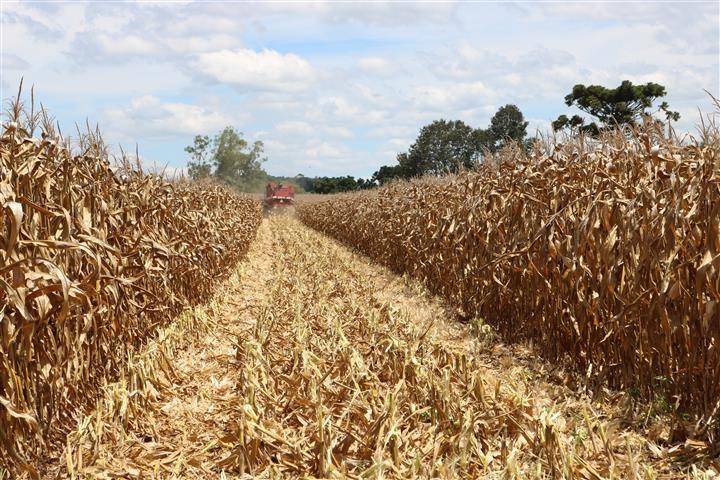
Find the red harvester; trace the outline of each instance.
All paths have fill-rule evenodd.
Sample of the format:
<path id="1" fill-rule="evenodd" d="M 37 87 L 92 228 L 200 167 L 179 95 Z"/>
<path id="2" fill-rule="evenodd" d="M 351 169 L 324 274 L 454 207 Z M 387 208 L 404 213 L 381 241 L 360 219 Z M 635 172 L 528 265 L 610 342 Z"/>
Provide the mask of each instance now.
<path id="1" fill-rule="evenodd" d="M 265 209 L 272 209 L 279 206 L 290 206 L 294 204 L 294 197 L 295 193 L 293 185 L 278 184 L 271 182 L 266 185 L 266 191 L 264 201 Z"/>

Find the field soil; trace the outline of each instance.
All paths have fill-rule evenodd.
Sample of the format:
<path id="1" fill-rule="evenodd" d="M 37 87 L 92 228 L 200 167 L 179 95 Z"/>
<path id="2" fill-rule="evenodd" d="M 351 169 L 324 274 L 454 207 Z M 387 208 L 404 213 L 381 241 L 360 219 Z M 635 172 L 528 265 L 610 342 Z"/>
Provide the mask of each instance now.
<path id="1" fill-rule="evenodd" d="M 608 393 L 589 399 L 573 377 L 538 360 L 529 346 L 505 346 L 482 321 L 459 322 L 455 314 L 413 281 L 394 274 L 296 221 L 292 216 L 274 215 L 264 220 L 250 252 L 212 302 L 187 312 L 139 353 L 119 383 L 105 386 L 105 395 L 68 437 L 64 453 L 44 467 L 47 478 L 419 478 L 711 478 L 714 467 L 703 446 L 690 441 L 670 442 L 675 426 L 628 401 L 625 395 Z"/>

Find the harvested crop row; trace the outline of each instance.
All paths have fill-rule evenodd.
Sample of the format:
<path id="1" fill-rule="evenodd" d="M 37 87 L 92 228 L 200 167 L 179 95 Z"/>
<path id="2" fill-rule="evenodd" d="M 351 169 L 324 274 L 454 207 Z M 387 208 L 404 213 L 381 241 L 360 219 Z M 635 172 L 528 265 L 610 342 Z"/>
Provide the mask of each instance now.
<path id="1" fill-rule="evenodd" d="M 132 352 L 183 309 L 209 298 L 219 277 L 225 277 L 249 247 L 261 218 L 260 203 L 215 185 L 170 184 L 160 178 L 129 170 L 115 172 L 97 144 L 89 146 L 93 152 L 75 156 L 51 134 L 35 139 L 15 121 L 6 125 L 0 138 L 0 202 L 2 206 L 0 246 L 0 464 L 13 471 L 34 474 L 29 462 L 50 450 L 62 450 L 63 432 L 76 426 L 76 411 L 94 405 L 95 392 L 107 380 L 112 380 Z"/>
<path id="2" fill-rule="evenodd" d="M 228 420 L 225 429 L 212 437 L 224 447 L 223 457 L 212 466 L 215 476 L 264 478 L 622 478 L 677 478 L 699 472 L 701 463 L 689 449 L 653 444 L 625 427 L 620 409 L 590 404 L 559 384 L 521 347 L 511 350 L 497 343 L 486 327 L 479 336 L 471 334 L 471 328 L 454 322 L 441 303 L 417 285 L 397 277 L 289 218 L 275 217 L 268 221 L 277 246 L 272 252 L 277 271 L 282 266 L 282 275 L 274 275 L 264 308 L 252 316 L 257 320 L 237 333 L 236 362 L 222 381 L 235 387 L 214 417 Z M 222 453 L 218 445 L 208 446 L 202 452 Z"/>
<path id="3" fill-rule="evenodd" d="M 546 357 L 557 360 L 570 359 L 584 375 L 618 388 L 637 387 L 643 392 L 702 414 L 707 422 L 698 425 L 704 435 L 720 400 L 720 352 L 717 348 L 720 314 L 720 140 L 709 141 L 703 146 L 675 147 L 648 132 L 631 139 L 610 136 L 592 149 L 581 144 L 555 145 L 552 155 L 507 152 L 503 160 L 454 177 L 395 183 L 375 192 L 332 197 L 327 201 L 299 206 L 298 215 L 303 222 L 352 246 L 397 271 L 411 273 L 447 299 L 468 317 L 480 316 L 509 339 L 532 339 Z"/>

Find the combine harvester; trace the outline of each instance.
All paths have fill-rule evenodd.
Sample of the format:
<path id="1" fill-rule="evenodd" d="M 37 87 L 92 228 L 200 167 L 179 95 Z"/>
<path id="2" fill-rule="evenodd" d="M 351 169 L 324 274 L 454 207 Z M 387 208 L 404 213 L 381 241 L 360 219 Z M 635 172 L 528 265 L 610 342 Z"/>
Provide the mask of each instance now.
<path id="1" fill-rule="evenodd" d="M 271 182 L 267 184 L 264 201 L 264 207 L 266 212 L 285 207 L 294 206 L 294 201 L 295 191 L 293 185 L 278 184 Z"/>

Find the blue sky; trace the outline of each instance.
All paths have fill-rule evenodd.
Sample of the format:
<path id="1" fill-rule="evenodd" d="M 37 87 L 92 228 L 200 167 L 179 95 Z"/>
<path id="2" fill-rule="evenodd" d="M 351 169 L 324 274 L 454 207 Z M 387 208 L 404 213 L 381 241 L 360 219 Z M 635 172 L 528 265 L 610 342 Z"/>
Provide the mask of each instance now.
<path id="1" fill-rule="evenodd" d="M 699 119 L 698 110 L 713 111 L 704 89 L 720 97 L 719 2 L 684 2 L 332 3 L 235 3 L 231 2 L 113 3 L 103 2 L 15 3 L 2 0 L 0 63 L 2 100 L 12 96 L 22 75 L 67 132 L 86 119 L 99 123 L 108 142 L 133 150 L 137 142 L 144 163 L 183 168 L 187 159 L 183 149 L 198 134 L 214 134 L 228 124 L 239 128 L 249 140 L 263 140 L 268 158 L 265 170 L 276 175 L 342 175 L 367 176 L 408 148 L 422 126 L 438 118 L 461 119 L 475 127 L 485 127 L 493 113 L 503 104 L 516 103 L 531 123 L 531 131 L 548 131 L 550 121 L 568 110 L 562 100 L 575 83 L 617 85 L 623 80 L 660 82 L 668 88 L 667 102 L 683 116 L 676 128 L 692 133 Z"/>

